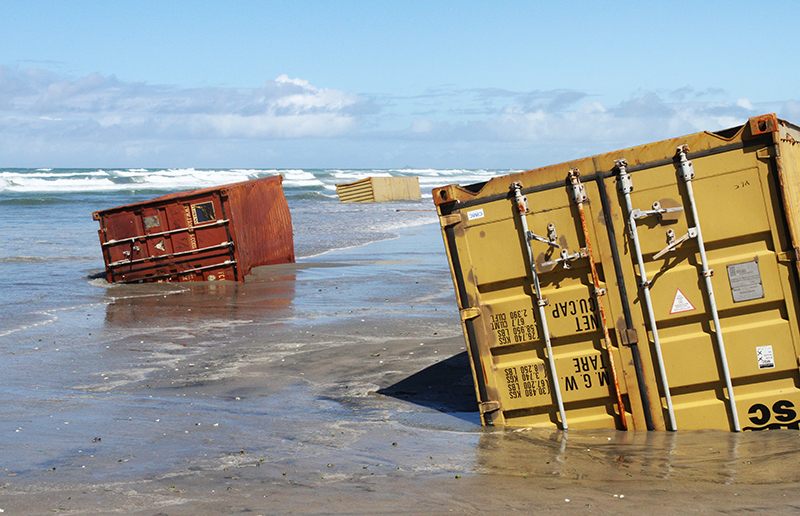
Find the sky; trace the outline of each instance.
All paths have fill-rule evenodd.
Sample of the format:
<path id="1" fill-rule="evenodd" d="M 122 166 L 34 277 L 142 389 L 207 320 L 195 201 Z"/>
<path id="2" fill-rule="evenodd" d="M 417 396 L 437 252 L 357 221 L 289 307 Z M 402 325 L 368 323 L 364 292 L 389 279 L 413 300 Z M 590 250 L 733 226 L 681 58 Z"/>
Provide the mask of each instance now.
<path id="1" fill-rule="evenodd" d="M 416 168 L 529 169 L 704 130 L 714 131 L 744 124 L 750 116 L 772 113 L 800 125 L 800 54 L 793 35 L 800 15 L 800 2 L 707 1 L 703 2 L 505 1 L 312 1 L 58 1 L 0 2 L 0 167 L 100 168 Z"/>

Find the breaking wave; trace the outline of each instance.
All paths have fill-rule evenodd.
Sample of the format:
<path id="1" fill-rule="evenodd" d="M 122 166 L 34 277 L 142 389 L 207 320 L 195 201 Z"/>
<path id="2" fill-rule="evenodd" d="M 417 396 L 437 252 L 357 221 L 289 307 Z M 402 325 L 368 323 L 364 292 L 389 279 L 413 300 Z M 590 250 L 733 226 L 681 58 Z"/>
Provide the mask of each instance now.
<path id="1" fill-rule="evenodd" d="M 454 183 L 469 184 L 485 181 L 494 176 L 515 172 L 511 170 L 423 169 L 210 169 L 178 168 L 174 169 L 10 169 L 0 170 L 0 193 L 12 194 L 117 192 L 136 191 L 173 192 L 218 186 L 267 176 L 282 175 L 284 190 L 300 189 L 315 190 L 331 193 L 335 191 L 336 184 L 348 183 L 368 177 L 418 177 L 423 195 L 429 195 L 432 188 Z"/>

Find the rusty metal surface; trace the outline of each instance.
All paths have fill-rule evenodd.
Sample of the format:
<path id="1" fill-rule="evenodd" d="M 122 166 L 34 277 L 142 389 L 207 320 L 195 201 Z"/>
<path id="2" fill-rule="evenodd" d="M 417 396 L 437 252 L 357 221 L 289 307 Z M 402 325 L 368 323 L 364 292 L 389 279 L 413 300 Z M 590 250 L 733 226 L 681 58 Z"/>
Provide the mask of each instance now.
<path id="1" fill-rule="evenodd" d="M 92 217 L 100 223 L 99 236 L 109 282 L 142 282 L 207 281 L 224 280 L 243 281 L 253 267 L 294 262 L 294 254 L 291 217 L 282 191 L 282 176 L 273 176 L 233 184 L 166 195 L 147 201 L 95 212 Z"/>
<path id="2" fill-rule="evenodd" d="M 614 360 L 613 345 L 610 338 L 604 306 L 602 299 L 606 292 L 602 285 L 598 274 L 591 243 L 590 231 L 587 222 L 583 203 L 588 199 L 579 178 L 580 172 L 576 169 L 571 169 L 569 175 L 569 179 L 573 189 L 573 199 L 578 207 L 582 231 L 592 276 L 595 296 L 597 300 L 598 311 L 603 332 L 605 345 L 618 406 L 621 426 L 624 431 L 628 429 L 617 368 Z"/>

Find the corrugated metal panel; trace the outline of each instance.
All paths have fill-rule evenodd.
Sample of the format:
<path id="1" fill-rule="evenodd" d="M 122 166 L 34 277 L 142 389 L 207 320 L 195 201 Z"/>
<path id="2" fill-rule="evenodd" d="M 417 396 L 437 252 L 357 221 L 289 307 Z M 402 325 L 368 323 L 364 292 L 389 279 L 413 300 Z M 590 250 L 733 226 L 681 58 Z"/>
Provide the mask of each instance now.
<path id="1" fill-rule="evenodd" d="M 421 194 L 418 177 L 369 177 L 349 184 L 336 184 L 336 190 L 341 202 L 378 202 L 396 200 L 406 200 L 421 199 Z"/>
<path id="2" fill-rule="evenodd" d="M 347 184 L 337 184 L 336 187 L 337 194 L 341 202 L 375 202 L 374 191 L 372 185 L 372 178 L 366 178 Z"/>
<path id="3" fill-rule="evenodd" d="M 494 179 L 473 187 L 448 186 L 434 190 L 472 362 L 477 394 L 486 423 L 518 425 L 675 429 L 759 429 L 771 427 L 798 427 L 800 334 L 798 327 L 797 213 L 800 206 L 797 129 L 771 115 L 755 118 L 746 126 L 716 133 L 705 132 Z"/>
<path id="4" fill-rule="evenodd" d="M 148 201 L 95 212 L 93 216 L 100 224 L 99 234 L 109 282 L 231 280 L 242 281 L 254 266 L 294 262 L 293 240 L 291 218 L 281 185 L 281 175 L 227 185 L 167 195 Z"/>
<path id="5" fill-rule="evenodd" d="M 779 153 L 776 162 L 780 180 L 781 192 L 785 207 L 800 207 L 800 128 L 782 121 L 778 125 L 778 131 L 773 133 Z M 797 263 L 798 271 L 800 271 L 800 212 L 790 209 L 786 209 L 787 224 L 791 238 L 792 245 Z M 771 123 L 755 118 L 753 122 L 761 130 L 773 129 Z"/>
<path id="6" fill-rule="evenodd" d="M 294 252 L 291 216 L 282 189 L 280 181 L 266 181 L 256 180 L 238 184 L 233 188 L 227 188 L 237 242 L 237 248 L 241 261 L 240 272 L 243 276 L 249 274 L 252 267 L 294 262 Z"/>

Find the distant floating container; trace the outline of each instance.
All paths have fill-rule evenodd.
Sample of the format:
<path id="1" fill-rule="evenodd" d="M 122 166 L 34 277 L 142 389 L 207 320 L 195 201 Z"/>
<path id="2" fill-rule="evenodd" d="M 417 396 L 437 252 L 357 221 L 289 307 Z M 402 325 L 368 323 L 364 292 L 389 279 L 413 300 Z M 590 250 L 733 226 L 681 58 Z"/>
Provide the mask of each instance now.
<path id="1" fill-rule="evenodd" d="M 294 262 L 294 252 L 291 216 L 283 193 L 281 176 L 272 176 L 233 184 L 166 195 L 149 201 L 94 212 L 92 217 L 100 223 L 99 235 L 109 282 L 169 282 L 229 280 L 243 282 L 253 267 Z"/>
<path id="2" fill-rule="evenodd" d="M 414 200 L 422 198 L 418 177 L 369 177 L 364 179 L 350 183 L 336 185 L 337 193 L 341 202 L 378 202 L 396 200 Z"/>
<path id="3" fill-rule="evenodd" d="M 745 125 L 721 131 L 694 134 L 496 178 L 471 186 L 452 185 L 433 189 L 471 361 L 479 407 L 485 424 L 540 427 L 693 430 L 703 429 L 754 430 L 800 427 L 800 128 L 769 115 L 751 118 Z"/>

